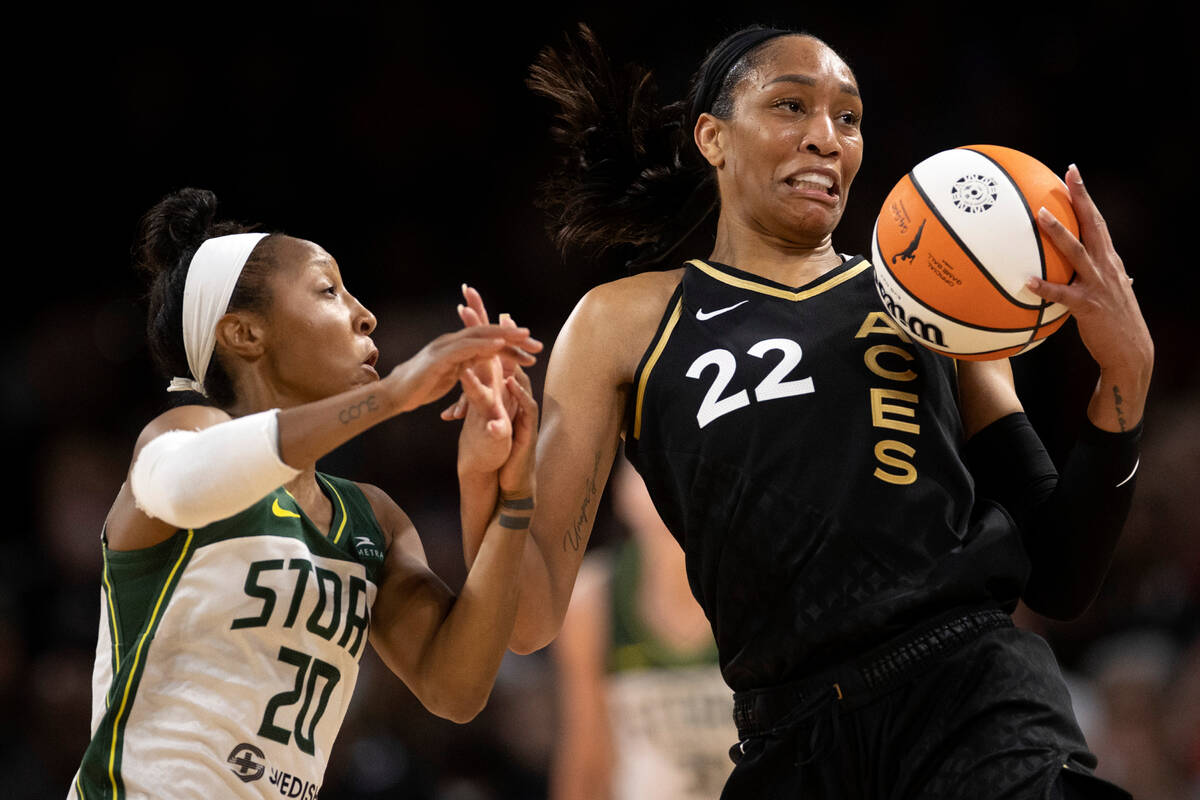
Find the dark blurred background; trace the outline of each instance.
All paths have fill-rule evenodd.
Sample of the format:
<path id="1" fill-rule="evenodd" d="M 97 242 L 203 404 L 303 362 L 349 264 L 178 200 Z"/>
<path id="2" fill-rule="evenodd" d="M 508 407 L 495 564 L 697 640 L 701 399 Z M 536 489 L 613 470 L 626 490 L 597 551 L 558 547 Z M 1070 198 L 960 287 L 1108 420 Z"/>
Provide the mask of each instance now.
<path id="1" fill-rule="evenodd" d="M 986 142 L 1022 149 L 1061 173 L 1077 162 L 1132 276 L 1158 350 L 1137 500 L 1107 584 L 1093 608 L 1078 622 L 1054 625 L 1021 610 L 1018 619 L 1048 637 L 1070 679 L 1080 717 L 1105 773 L 1149 799 L 1200 798 L 1200 499 L 1200 389 L 1191 342 L 1197 284 L 1185 213 L 1195 209 L 1195 68 L 1183 18 L 1149 3 L 1099 2 L 1074 7 L 899 3 L 876 7 L 853 4 L 559 4 L 554 6 L 361 3 L 226 3 L 31 7 L 5 27 L 5 122 L 10 193 L 6 334 L 0 342 L 1 391 L 9 500 L 0 578 L 0 792 L 13 798 L 62 797 L 89 735 L 90 674 L 98 623 L 101 524 L 125 472 L 136 432 L 168 402 L 143 343 L 143 285 L 129 264 L 137 219 L 164 194 L 188 184 L 215 190 L 227 216 L 316 241 L 337 257 L 350 289 L 377 314 L 382 367 L 398 364 L 434 335 L 457 327 L 458 284 L 466 280 L 550 345 L 578 296 L 621 269 L 561 260 L 531 199 L 551 164 L 549 107 L 524 88 L 525 71 L 540 49 L 586 20 L 617 62 L 634 60 L 654 69 L 664 100 L 676 99 L 708 46 L 749 21 L 803 28 L 827 40 L 855 69 L 865 102 L 866 158 L 835 244 L 841 251 L 865 252 L 873 218 L 890 186 L 917 161 L 951 146 Z M 555 739 L 554 674 L 546 653 L 507 658 L 489 708 L 467 727 L 436 720 L 367 652 L 356 697 L 327 772 L 322 798 L 490 799 L 544 797 L 546 763 Z M 440 422 L 432 405 L 375 429 L 322 461 L 322 469 L 383 486 L 415 519 L 434 569 L 454 588 L 465 575 L 457 529 L 453 426 Z M 1069 448 L 1096 374 L 1071 325 L 1014 365 L 1029 413 L 1057 460 Z M 605 512 L 593 540 L 597 547 L 625 535 Z M 545 360 L 531 373 L 540 387 Z"/>

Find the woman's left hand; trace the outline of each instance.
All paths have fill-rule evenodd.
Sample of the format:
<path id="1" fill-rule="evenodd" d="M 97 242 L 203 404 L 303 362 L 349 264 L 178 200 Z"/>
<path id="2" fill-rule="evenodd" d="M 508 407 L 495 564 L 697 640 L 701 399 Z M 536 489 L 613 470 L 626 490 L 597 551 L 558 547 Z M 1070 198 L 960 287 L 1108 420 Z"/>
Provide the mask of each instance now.
<path id="1" fill-rule="evenodd" d="M 1114 398 L 1116 409 L 1106 409 L 1101 416 L 1114 418 L 1105 424 L 1097 418 L 1095 402 L 1088 412 L 1099 426 L 1113 430 L 1134 424 L 1141 416 L 1153 366 L 1154 350 L 1152 339 L 1132 289 L 1133 279 L 1126 273 L 1123 262 L 1115 250 L 1105 221 L 1085 188 L 1077 166 L 1071 165 L 1066 174 L 1066 182 L 1073 208 L 1079 223 L 1080 238 L 1076 239 L 1046 208 L 1038 211 L 1038 223 L 1044 233 L 1075 269 L 1075 278 L 1071 284 L 1056 284 L 1034 277 L 1028 283 L 1029 289 L 1044 299 L 1065 305 L 1076 320 L 1080 338 L 1101 369 L 1101 387 Z"/>
<path id="2" fill-rule="evenodd" d="M 1076 239 L 1047 209 L 1039 210 L 1038 225 L 1075 269 L 1076 276 L 1072 284 L 1055 284 L 1035 277 L 1030 280 L 1028 288 L 1044 299 L 1065 305 L 1076 320 L 1081 339 L 1102 370 L 1127 370 L 1148 372 L 1153 360 L 1153 346 L 1149 332 L 1131 287 L 1133 279 L 1127 274 L 1122 260 L 1115 250 L 1105 221 L 1084 186 L 1077 166 L 1071 165 L 1066 175 L 1066 182 L 1080 229 L 1080 239 Z"/>

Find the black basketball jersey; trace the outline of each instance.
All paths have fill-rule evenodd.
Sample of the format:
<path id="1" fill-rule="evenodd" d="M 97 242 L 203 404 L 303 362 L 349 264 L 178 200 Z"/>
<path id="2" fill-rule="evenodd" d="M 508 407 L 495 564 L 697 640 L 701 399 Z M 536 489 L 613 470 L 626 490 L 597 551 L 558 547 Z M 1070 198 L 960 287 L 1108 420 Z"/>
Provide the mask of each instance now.
<path id="1" fill-rule="evenodd" d="M 995 603 L 1014 608 L 1029 567 L 1010 518 L 996 507 L 975 515 L 973 481 L 960 455 L 964 437 L 957 407 L 954 361 L 917 344 L 887 317 L 875 288 L 871 264 L 859 256 L 797 290 L 721 264 L 691 261 L 638 368 L 627 414 L 626 452 L 646 482 L 659 513 L 683 546 L 692 589 L 712 623 L 725 679 L 735 691 L 779 684 L 845 661 L 935 614 L 961 606 Z"/>

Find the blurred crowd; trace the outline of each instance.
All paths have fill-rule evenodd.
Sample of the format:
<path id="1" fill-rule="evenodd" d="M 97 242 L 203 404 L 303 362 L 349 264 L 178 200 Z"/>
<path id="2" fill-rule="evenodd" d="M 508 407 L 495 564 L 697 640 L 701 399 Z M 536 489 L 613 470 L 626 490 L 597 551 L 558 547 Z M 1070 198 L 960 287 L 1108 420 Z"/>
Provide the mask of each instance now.
<path id="1" fill-rule="evenodd" d="M 620 274 L 603 265 L 563 262 L 545 239 L 531 197 L 546 166 L 548 116 L 520 84 L 537 49 L 585 18 L 621 57 L 648 61 L 668 84 L 685 76 L 706 45 L 749 19 L 690 22 L 640 3 L 636 27 L 614 10 L 563 8 L 507 38 L 489 34 L 506 21 L 497 9 L 466 27 L 428 8 L 333 12 L 301 4 L 249 16 L 257 35 L 210 54 L 215 28 L 181 41 L 183 28 L 134 30 L 149 14 L 112 9 L 119 38 L 103 45 L 88 34 L 89 19 L 73 19 L 31 63 L 64 66 L 64 78 L 48 67 L 15 101 L 27 109 L 30 161 L 40 173 L 24 191 L 37 258 L 21 258 L 13 324 L 0 345 L 0 414 L 4 420 L 9 504 L 0 577 L 0 793 L 16 800 L 63 797 L 88 739 L 92 665 L 99 622 L 100 533 L 138 431 L 168 401 L 145 353 L 139 283 L 127 263 L 136 217 L 164 194 L 188 183 L 215 189 L 231 214 L 318 241 L 338 257 L 349 287 L 376 313 L 382 365 L 396 364 L 434 335 L 456 327 L 457 284 L 465 279 L 549 345 L 576 300 L 589 286 Z M 1047 621 L 1019 607 L 1016 620 L 1049 640 L 1069 680 L 1077 715 L 1100 762 L 1098 773 L 1128 788 L 1138 800 L 1200 799 L 1200 385 L 1190 341 L 1195 266 L 1175 255 L 1192 249 L 1164 233 L 1194 172 L 1191 141 L 1172 132 L 1184 69 L 1111 65 L 1110 56 L 1146 32 L 1113 21 L 1123 5 L 1099 3 L 1084 16 L 1047 14 L 1037 39 L 1000 20 L 986 36 L 945 15 L 941 37 L 890 11 L 868 21 L 822 11 L 798 22 L 776 8 L 761 21 L 809 27 L 846 54 L 865 92 L 868 156 L 843 227 L 843 249 L 861 249 L 879 201 L 907 166 L 939 149 L 983 139 L 1032 151 L 1060 170 L 1077 159 L 1136 281 L 1158 353 L 1134 506 L 1106 584 L 1090 611 L 1070 624 Z M 332 755 L 321 797 L 327 800 L 518 800 L 547 797 L 561 732 L 560 679 L 552 649 L 505 659 L 489 705 L 475 721 L 462 727 L 430 716 L 368 649 L 353 704 Z M 414 519 L 434 570 L 454 589 L 464 578 L 454 471 L 455 428 L 428 406 L 374 430 L 321 461 L 322 470 L 383 486 Z M 1094 377 L 1071 325 L 1014 365 L 1031 420 L 1061 465 Z M 599 553 L 617 550 L 632 534 L 605 499 L 591 546 Z M 1109 121 L 1129 102 L 1155 117 L 1152 143 Z M 192 124 L 198 112 L 232 118 L 221 130 Z M 66 224 L 57 216 L 62 186 L 76 187 Z M 1154 28 L 1157 53 L 1185 52 L 1160 41 L 1173 27 Z M 671 25 L 681 30 L 672 55 L 662 42 Z M 531 373 L 538 391 L 545 364 Z"/>

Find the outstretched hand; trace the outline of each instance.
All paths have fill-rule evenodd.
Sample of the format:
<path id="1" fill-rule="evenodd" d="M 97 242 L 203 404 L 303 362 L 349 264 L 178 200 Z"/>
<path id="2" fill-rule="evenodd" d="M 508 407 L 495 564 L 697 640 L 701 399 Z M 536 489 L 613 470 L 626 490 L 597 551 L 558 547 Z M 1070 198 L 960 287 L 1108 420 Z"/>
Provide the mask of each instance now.
<path id="1" fill-rule="evenodd" d="M 529 378 L 519 366 L 515 366 L 512 374 L 504 378 L 508 396 L 515 400 L 515 411 L 512 415 L 512 448 L 508 459 L 500 469 L 498 477 L 501 492 L 511 496 L 529 497 L 534 494 L 536 449 L 539 419 L 539 411 Z"/>
<path id="2" fill-rule="evenodd" d="M 503 378 L 491 370 L 490 359 L 474 368 L 464 369 L 460 377 L 464 397 L 468 399 L 469 407 L 460 434 L 458 456 L 458 469 L 460 473 L 495 473 L 507 462 L 513 447 L 513 421 L 506 407 L 508 391 Z M 480 377 L 481 373 L 487 380 L 486 384 Z"/>
<path id="3" fill-rule="evenodd" d="M 1070 284 L 1055 284 L 1033 276 L 1028 283 L 1030 290 L 1047 301 L 1064 304 L 1075 318 L 1081 340 L 1099 366 L 1105 394 L 1103 410 L 1096 401 L 1088 408 L 1094 422 L 1109 430 L 1123 429 L 1140 419 L 1152 371 L 1154 351 L 1152 340 L 1132 289 L 1133 278 L 1127 274 L 1122 260 L 1115 250 L 1107 225 L 1084 185 L 1077 166 L 1071 165 L 1065 176 L 1072 205 L 1080 226 L 1080 238 L 1076 239 L 1045 207 L 1038 211 L 1038 225 L 1075 269 L 1075 280 Z"/>
<path id="4" fill-rule="evenodd" d="M 500 490 L 507 494 L 529 496 L 533 490 L 535 455 L 539 413 L 529 378 L 520 366 L 530 363 L 515 358 L 513 353 L 501 351 L 491 358 L 479 361 L 464 371 L 461 381 L 464 390 L 458 400 L 440 414 L 444 420 L 465 419 L 459 447 L 459 470 L 497 471 Z M 463 283 L 462 289 L 466 305 L 459 304 L 458 312 L 466 331 L 492 327 L 480 293 Z M 507 331 L 521 330 L 509 316 L 502 314 L 498 326 Z"/>
<path id="5" fill-rule="evenodd" d="M 532 354 L 542 350 L 542 343 L 530 337 L 528 329 L 510 325 L 488 325 L 484 324 L 442 335 L 433 340 L 411 358 L 394 368 L 385 380 L 393 392 L 397 409 L 401 413 L 440 399 L 458 382 L 463 373 L 480 364 L 487 364 L 497 358 L 517 364 L 531 365 L 537 361 Z"/>
<path id="6" fill-rule="evenodd" d="M 457 312 L 466 330 L 490 324 L 489 315 L 478 291 L 464 283 L 461 287 L 466 305 L 457 305 Z M 505 378 L 513 375 L 516 367 L 520 365 L 529 366 L 530 364 L 516 360 L 509 353 L 500 353 L 485 366 L 475 367 L 477 374 L 485 368 Z M 441 419 L 449 421 L 462 419 L 466 416 L 470 399 L 465 392 L 455 402 L 441 412 Z M 501 314 L 498 324 L 507 329 L 517 329 L 516 323 L 506 314 Z M 515 395 L 508 406 L 510 416 L 515 410 Z M 538 342 L 539 352 L 542 345 Z"/>

